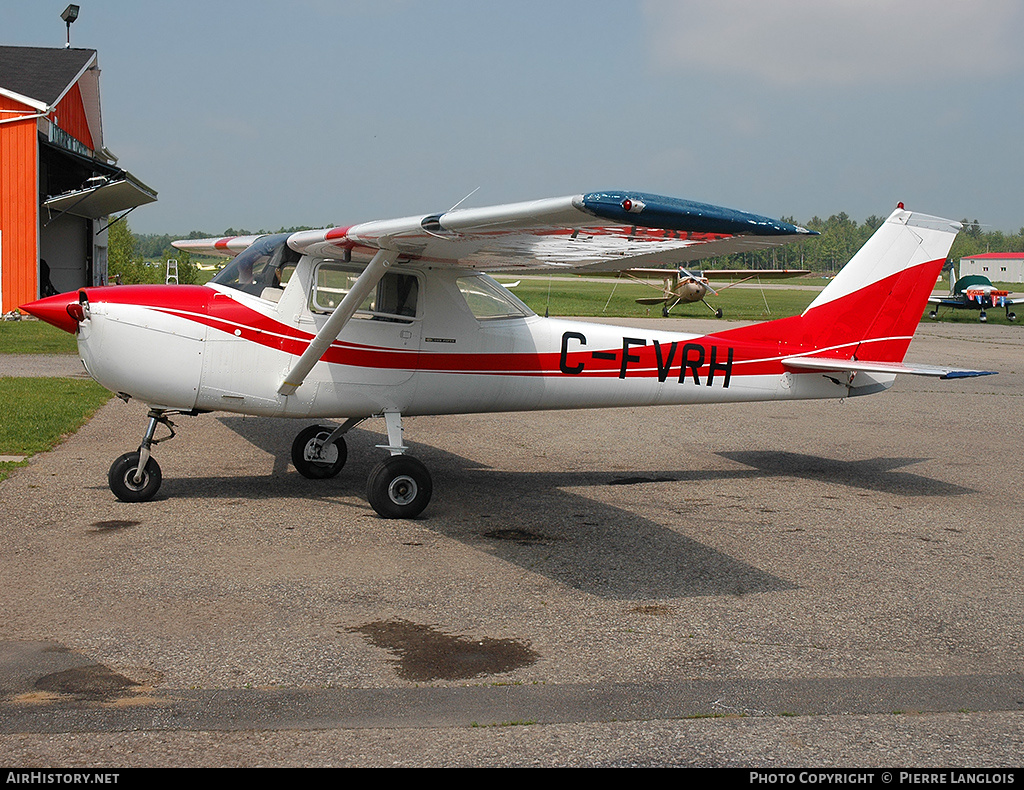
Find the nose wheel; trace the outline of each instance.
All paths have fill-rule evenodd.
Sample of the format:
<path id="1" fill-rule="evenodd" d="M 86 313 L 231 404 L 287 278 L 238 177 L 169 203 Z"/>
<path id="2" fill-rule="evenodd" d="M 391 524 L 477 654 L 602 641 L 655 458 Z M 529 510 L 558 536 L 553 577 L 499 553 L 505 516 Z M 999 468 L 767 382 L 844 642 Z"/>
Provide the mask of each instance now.
<path id="1" fill-rule="evenodd" d="M 172 423 L 168 418 L 168 413 L 181 413 L 152 408 L 148 415 L 149 422 L 138 451 L 126 453 L 114 461 L 108 472 L 108 483 L 111 490 L 119 500 L 132 503 L 151 500 L 156 494 L 163 482 L 160 467 L 151 456 L 151 447 L 176 436 Z M 156 427 L 162 424 L 170 431 L 169 435 L 160 439 L 155 438 Z"/>
<path id="2" fill-rule="evenodd" d="M 150 456 L 143 466 L 140 462 L 140 451 L 126 453 L 115 460 L 108 473 L 108 482 L 111 490 L 119 500 L 126 502 L 138 502 L 151 500 L 160 488 L 162 481 L 161 471 L 156 461 Z"/>

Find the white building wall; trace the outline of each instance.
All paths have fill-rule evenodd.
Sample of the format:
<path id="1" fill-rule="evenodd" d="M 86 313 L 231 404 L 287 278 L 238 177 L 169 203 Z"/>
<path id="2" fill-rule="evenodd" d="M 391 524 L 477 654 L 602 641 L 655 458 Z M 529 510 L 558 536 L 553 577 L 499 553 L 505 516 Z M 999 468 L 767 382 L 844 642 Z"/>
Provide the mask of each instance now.
<path id="1" fill-rule="evenodd" d="M 958 273 L 959 277 L 970 275 L 982 275 L 994 282 L 1010 282 L 1015 283 L 1024 282 L 1024 253 L 1019 259 L 1000 258 L 996 259 L 988 258 L 961 258 Z"/>

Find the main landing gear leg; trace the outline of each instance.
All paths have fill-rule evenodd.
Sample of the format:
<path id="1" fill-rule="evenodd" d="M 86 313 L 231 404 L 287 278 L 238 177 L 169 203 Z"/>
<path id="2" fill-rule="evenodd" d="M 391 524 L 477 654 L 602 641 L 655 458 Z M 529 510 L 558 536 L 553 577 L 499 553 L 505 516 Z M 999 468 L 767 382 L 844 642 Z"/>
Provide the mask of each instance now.
<path id="1" fill-rule="evenodd" d="M 702 299 L 702 301 L 708 309 L 714 313 L 716 318 L 723 318 L 723 310 L 720 308 L 715 308 Z"/>
<path id="2" fill-rule="evenodd" d="M 368 478 L 367 495 L 369 503 L 378 514 L 385 518 L 413 518 L 420 514 L 429 502 L 432 494 L 432 479 L 426 467 L 418 460 L 405 454 L 408 448 L 402 442 L 401 413 L 388 411 L 384 414 L 388 435 L 388 445 L 378 445 L 392 454 L 374 468 Z"/>
<path id="3" fill-rule="evenodd" d="M 115 460 L 108 473 L 108 485 L 118 499 L 127 502 L 147 501 L 153 498 L 161 486 L 162 477 L 159 465 L 151 456 L 151 446 L 172 438 L 176 435 L 166 410 L 152 408 L 149 413 L 149 423 L 138 451 L 127 453 Z M 158 424 L 164 424 L 170 432 L 169 436 L 158 439 L 154 438 Z"/>
<path id="4" fill-rule="evenodd" d="M 367 498 L 374 510 L 384 518 L 414 518 L 422 512 L 432 497 L 432 479 L 426 467 L 418 460 L 405 454 L 408 449 L 403 442 L 401 416 L 400 412 L 385 412 L 384 415 L 389 443 L 377 446 L 388 451 L 389 457 L 374 467 L 369 476 L 367 484 Z M 292 461 L 299 473 L 310 479 L 326 479 L 339 474 L 347 459 L 347 449 L 344 434 L 367 418 L 351 418 L 338 427 L 313 425 L 300 432 L 294 440 L 291 451 Z"/>

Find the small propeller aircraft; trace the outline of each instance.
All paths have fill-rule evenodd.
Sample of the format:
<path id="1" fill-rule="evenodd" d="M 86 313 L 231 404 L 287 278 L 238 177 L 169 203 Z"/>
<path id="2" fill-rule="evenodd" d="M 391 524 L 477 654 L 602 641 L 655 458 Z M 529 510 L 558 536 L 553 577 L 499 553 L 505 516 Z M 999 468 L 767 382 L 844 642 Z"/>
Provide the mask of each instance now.
<path id="1" fill-rule="evenodd" d="M 938 307 L 954 309 L 967 309 L 979 311 L 979 322 L 987 322 L 986 310 L 997 307 L 1004 307 L 1007 319 L 1012 322 L 1016 320 L 1016 313 L 1010 310 L 1011 306 L 1020 301 L 1009 298 L 1009 291 L 996 288 L 988 278 L 982 275 L 969 275 L 957 279 L 954 270 L 950 269 L 950 291 L 947 297 L 929 297 L 928 303 L 937 306 L 929 312 L 929 317 L 934 320 L 938 320 Z"/>
<path id="2" fill-rule="evenodd" d="M 649 285 L 649 278 L 662 278 L 661 295 L 657 297 L 644 297 L 636 299 L 637 304 L 648 305 L 662 304 L 662 316 L 668 317 L 672 308 L 679 304 L 701 302 L 718 318 L 723 317 L 723 309 L 710 306 L 705 298 L 709 290 L 715 297 L 720 293 L 710 285 L 710 278 L 714 277 L 716 281 L 734 280 L 719 290 L 723 290 L 752 280 L 793 278 L 810 274 L 809 270 L 748 269 L 742 270 L 721 269 L 691 272 L 682 267 L 675 269 L 632 268 L 621 272 L 621 276 Z"/>
<path id="3" fill-rule="evenodd" d="M 175 435 L 169 416 L 219 411 L 316 420 L 292 444 L 291 457 L 298 472 L 309 478 L 333 478 L 347 462 L 346 433 L 369 417 L 384 417 L 387 457 L 368 474 L 367 500 L 383 518 L 412 518 L 423 512 L 434 485 L 426 466 L 406 453 L 402 417 L 416 415 L 847 397 L 884 391 L 900 372 L 948 378 L 986 373 L 902 363 L 933 284 L 960 224 L 898 208 L 802 315 L 700 335 L 540 318 L 486 272 L 617 271 L 632 265 L 677 264 L 808 237 L 811 232 L 786 222 L 701 203 L 635 192 L 602 192 L 483 208 L 471 208 L 313 231 L 175 242 L 179 249 L 236 256 L 209 284 L 89 287 L 24 305 L 25 311 L 77 335 L 80 356 L 92 378 L 124 399 L 137 398 L 151 407 L 141 446 L 113 461 L 107 480 L 116 497 L 131 502 L 153 499 L 163 479 L 151 448 Z M 161 424 L 171 435 L 154 437 Z"/>

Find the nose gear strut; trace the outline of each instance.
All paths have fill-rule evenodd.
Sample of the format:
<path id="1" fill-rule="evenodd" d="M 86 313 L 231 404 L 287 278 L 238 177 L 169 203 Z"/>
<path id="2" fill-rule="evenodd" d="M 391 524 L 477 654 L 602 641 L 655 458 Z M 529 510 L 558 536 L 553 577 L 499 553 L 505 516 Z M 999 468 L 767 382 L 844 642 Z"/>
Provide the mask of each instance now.
<path id="1" fill-rule="evenodd" d="M 118 499 L 127 502 L 147 501 L 153 498 L 159 489 L 162 482 L 162 475 L 158 464 L 151 456 L 151 448 L 155 445 L 175 437 L 174 425 L 167 416 L 171 414 L 178 414 L 184 412 L 153 408 L 148 412 L 149 422 L 138 451 L 126 453 L 114 461 L 108 473 L 108 485 Z M 161 423 L 169 430 L 169 435 L 161 438 L 155 438 L 156 429 Z"/>

